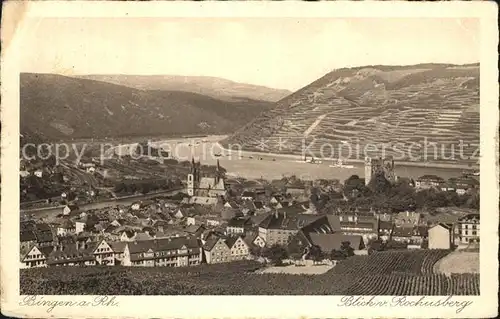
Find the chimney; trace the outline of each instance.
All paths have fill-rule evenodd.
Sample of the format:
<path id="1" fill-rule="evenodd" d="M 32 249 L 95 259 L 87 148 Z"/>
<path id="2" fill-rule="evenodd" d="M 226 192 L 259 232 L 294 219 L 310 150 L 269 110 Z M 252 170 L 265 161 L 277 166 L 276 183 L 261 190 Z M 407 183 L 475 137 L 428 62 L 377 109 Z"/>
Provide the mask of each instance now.
<path id="1" fill-rule="evenodd" d="M 284 219 L 286 219 L 286 211 L 284 211 Z"/>
<path id="2" fill-rule="evenodd" d="M 279 218 L 279 214 L 277 210 L 275 210 L 275 218 L 278 219 Z"/>

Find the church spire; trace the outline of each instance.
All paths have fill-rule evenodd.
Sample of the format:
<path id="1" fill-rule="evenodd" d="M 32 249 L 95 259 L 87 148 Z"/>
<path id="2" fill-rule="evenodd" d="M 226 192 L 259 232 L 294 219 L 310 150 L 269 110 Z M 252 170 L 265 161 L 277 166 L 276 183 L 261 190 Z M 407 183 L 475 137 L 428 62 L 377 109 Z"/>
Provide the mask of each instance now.
<path id="1" fill-rule="evenodd" d="M 194 156 L 192 157 L 191 166 L 191 173 L 196 176 L 196 166 L 194 158 Z"/>
<path id="2" fill-rule="evenodd" d="M 215 183 L 217 184 L 219 183 L 221 171 L 220 170 L 220 164 L 218 158 L 217 160 L 216 170 L 215 179 Z"/>

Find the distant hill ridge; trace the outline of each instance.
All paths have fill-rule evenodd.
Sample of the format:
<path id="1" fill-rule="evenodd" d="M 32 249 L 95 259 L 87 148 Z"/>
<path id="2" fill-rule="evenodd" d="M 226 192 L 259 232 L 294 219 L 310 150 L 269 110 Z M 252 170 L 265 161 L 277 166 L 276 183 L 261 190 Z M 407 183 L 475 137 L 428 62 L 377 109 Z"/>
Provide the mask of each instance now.
<path id="1" fill-rule="evenodd" d="M 83 138 L 196 134 L 221 134 L 231 133 L 264 111 L 272 107 L 272 102 L 243 99 L 229 101 L 189 92 L 158 90 L 140 90 L 105 82 L 50 74 L 39 74 L 23 73 L 20 77 L 20 129 L 23 136 L 20 142 L 56 140 Z"/>
<path id="2" fill-rule="evenodd" d="M 289 90 L 277 89 L 256 85 L 240 83 L 221 78 L 205 76 L 188 76 L 166 75 L 124 75 L 102 74 L 93 74 L 89 75 L 74 76 L 78 78 L 96 80 L 143 90 L 160 90 L 181 91 L 201 94 L 224 100 L 231 100 L 244 99 L 259 100 L 271 102 L 277 101 L 292 93 Z"/>
<path id="3" fill-rule="evenodd" d="M 479 142 L 479 64 L 458 65 L 444 64 L 421 64 L 410 66 L 370 66 L 340 69 L 333 71 L 276 103 L 274 108 L 261 114 L 223 142 L 226 146 L 230 144 L 238 144 L 246 150 L 279 153 L 301 154 L 304 145 L 308 146 L 314 141 L 313 145 L 309 148 L 317 157 L 321 156 L 320 148 L 327 143 L 334 146 L 334 153 L 341 144 L 360 145 L 362 151 L 366 144 L 386 145 L 386 154 L 400 156 L 394 144 L 399 143 L 398 148 L 404 149 L 413 144 L 412 156 L 423 156 L 425 149 L 414 145 L 416 143 L 423 144 L 424 138 L 443 146 L 444 150 L 435 156 L 431 148 L 427 153 L 433 158 L 422 159 L 428 161 L 457 161 L 462 162 L 473 161 L 466 156 L 472 156 Z M 460 140 L 469 145 L 464 148 L 464 158 L 456 160 L 448 160 L 451 150 L 451 144 L 458 145 Z M 374 152 L 370 155 L 377 156 L 381 152 Z"/>

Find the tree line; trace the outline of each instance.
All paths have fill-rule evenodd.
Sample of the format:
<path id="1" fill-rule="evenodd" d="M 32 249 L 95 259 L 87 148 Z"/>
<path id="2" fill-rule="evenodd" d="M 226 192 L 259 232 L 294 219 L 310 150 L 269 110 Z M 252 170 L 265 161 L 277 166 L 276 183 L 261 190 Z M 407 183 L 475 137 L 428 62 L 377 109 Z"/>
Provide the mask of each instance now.
<path id="1" fill-rule="evenodd" d="M 317 188 L 312 190 L 311 199 L 316 208 L 325 212 L 340 208 L 345 209 L 365 207 L 387 212 L 396 212 L 419 209 L 431 210 L 441 207 L 449 207 L 451 206 L 464 208 L 479 209 L 479 201 L 480 197 L 479 192 L 473 192 L 460 195 L 453 191 L 442 191 L 438 189 L 431 188 L 418 191 L 406 181 L 398 181 L 394 183 L 390 183 L 382 174 L 375 176 L 368 185 L 357 175 L 353 175 L 345 180 L 341 191 L 331 191 L 325 192 Z"/>

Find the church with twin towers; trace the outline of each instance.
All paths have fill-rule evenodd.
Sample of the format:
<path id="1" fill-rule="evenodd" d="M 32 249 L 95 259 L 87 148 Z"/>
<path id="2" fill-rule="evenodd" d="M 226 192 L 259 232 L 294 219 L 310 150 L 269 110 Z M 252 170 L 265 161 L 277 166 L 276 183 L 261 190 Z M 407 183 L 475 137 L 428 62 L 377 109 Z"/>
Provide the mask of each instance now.
<path id="1" fill-rule="evenodd" d="M 223 175 L 223 173 L 218 160 L 214 176 L 208 176 L 209 174 L 202 172 L 200 161 L 196 162 L 193 157 L 191 164 L 191 170 L 187 177 L 187 194 L 191 197 L 190 202 L 203 204 L 211 202 L 215 199 L 222 197 L 226 195 L 225 181 Z"/>

